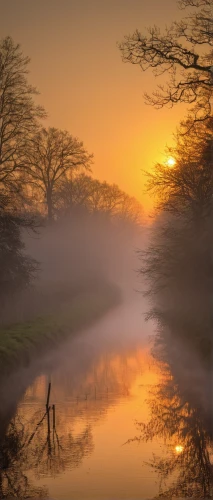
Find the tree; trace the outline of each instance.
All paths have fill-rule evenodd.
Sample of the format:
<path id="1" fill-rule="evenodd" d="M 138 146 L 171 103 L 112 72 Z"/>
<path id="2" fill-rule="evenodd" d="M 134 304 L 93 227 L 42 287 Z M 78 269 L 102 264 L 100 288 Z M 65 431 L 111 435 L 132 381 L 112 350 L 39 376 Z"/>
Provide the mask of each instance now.
<path id="1" fill-rule="evenodd" d="M 112 218 L 116 218 L 128 220 L 134 222 L 141 222 L 143 210 L 141 204 L 133 197 L 124 192 L 115 184 L 110 184 L 105 181 L 103 182 L 82 173 L 73 179 L 63 179 L 58 188 L 55 194 L 55 202 L 58 215 L 67 214 L 71 212 L 74 207 L 84 207 L 89 213 L 100 213 L 105 214 Z"/>
<path id="2" fill-rule="evenodd" d="M 194 105 L 194 121 L 203 120 L 209 117 L 211 113 L 211 99 L 213 92 L 213 25 L 212 0 L 180 0 L 179 4 L 180 8 L 195 7 L 197 10 L 188 15 L 179 22 L 176 21 L 162 33 L 158 27 L 149 28 L 147 36 L 136 30 L 131 36 L 126 36 L 124 41 L 119 46 L 122 53 L 123 61 L 138 65 L 145 71 L 151 68 L 156 76 L 163 75 L 166 71 L 170 79 L 167 85 L 159 85 L 157 90 L 151 95 L 144 94 L 147 103 L 153 105 L 157 108 L 161 108 L 167 105 L 172 106 L 180 102 L 186 103 Z"/>
<path id="3" fill-rule="evenodd" d="M 27 216 L 21 216 L 12 209 L 10 201 L 6 196 L 1 194 L 0 199 L 0 262 L 1 266 L 0 285 L 0 292 L 1 306 L 4 306 L 4 300 L 13 294 L 29 286 L 38 268 L 36 261 L 24 254 L 24 245 L 21 240 L 21 228 L 33 228 L 33 220 Z"/>
<path id="4" fill-rule="evenodd" d="M 89 154 L 84 147 L 83 142 L 81 142 L 66 131 L 59 130 L 55 128 L 47 129 L 43 128 L 38 130 L 36 134 L 31 139 L 31 143 L 25 154 L 25 162 L 27 170 L 31 180 L 32 185 L 36 186 L 43 194 L 47 207 L 49 221 L 53 220 L 53 197 L 60 180 L 70 178 L 82 168 L 89 170 L 92 161 L 93 155 Z"/>
<path id="5" fill-rule="evenodd" d="M 17 172 L 25 168 L 24 155 L 28 146 L 30 137 L 37 125 L 39 119 L 45 116 L 44 109 L 40 106 L 35 105 L 34 98 L 38 93 L 36 89 L 28 84 L 27 77 L 28 72 L 29 58 L 24 56 L 20 49 L 19 45 L 14 43 L 11 37 L 6 37 L 0 43 L 0 187 L 9 188 L 18 181 Z"/>
<path id="6" fill-rule="evenodd" d="M 142 265 L 141 272 L 147 283 L 147 293 L 150 298 L 150 309 L 147 317 L 155 320 L 163 336 L 169 331 L 173 339 L 178 338 L 184 340 L 200 350 L 199 342 L 211 339 L 213 322 L 212 311 L 212 304 L 213 290 L 212 286 L 213 268 L 212 254 L 213 236 L 212 228 L 213 212 L 212 128 L 212 119 L 208 119 L 205 123 L 198 122 L 187 135 L 178 135 L 177 144 L 172 153 L 176 161 L 174 167 L 170 168 L 164 164 L 157 164 L 153 172 L 148 174 L 148 189 L 157 196 L 158 213 L 154 225 L 150 243 L 146 252 L 141 252 Z"/>
<path id="7" fill-rule="evenodd" d="M 90 198 L 92 193 L 94 189 L 94 181 L 92 177 L 84 173 L 80 173 L 73 178 L 69 179 L 66 178 L 61 181 L 56 191 L 55 190 L 54 201 L 55 209 L 58 217 L 66 216 L 72 212 L 74 207 L 86 209 L 87 211 L 91 211 L 91 202 Z"/>
<path id="8" fill-rule="evenodd" d="M 120 210 L 120 206 L 123 195 L 123 193 L 116 184 L 110 185 L 106 181 L 102 182 L 96 179 L 93 182 L 93 188 L 91 192 L 90 197 L 91 208 L 93 212 L 100 212 L 107 213 L 112 216 L 117 214 Z"/>
<path id="9" fill-rule="evenodd" d="M 176 146 L 169 150 L 175 160 L 175 164 L 173 168 L 169 168 L 164 164 L 159 163 L 155 165 L 153 172 L 146 173 L 148 179 L 147 186 L 148 190 L 156 195 L 158 200 L 158 208 L 175 216 L 187 217 L 188 221 L 192 219 L 196 222 L 203 220 L 212 214 L 213 185 L 212 152 L 213 122 L 210 118 L 204 123 L 198 122 L 190 131 L 187 135 L 179 131 L 176 137 Z M 189 122 L 187 120 L 186 128 Z"/>

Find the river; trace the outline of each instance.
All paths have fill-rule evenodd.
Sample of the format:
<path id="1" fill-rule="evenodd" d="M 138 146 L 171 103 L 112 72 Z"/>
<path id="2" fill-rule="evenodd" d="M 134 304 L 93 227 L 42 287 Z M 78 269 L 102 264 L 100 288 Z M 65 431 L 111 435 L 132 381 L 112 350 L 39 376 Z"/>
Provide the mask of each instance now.
<path id="1" fill-rule="evenodd" d="M 158 386 L 160 379 L 159 367 L 154 363 L 150 353 L 153 325 L 144 321 L 141 296 L 136 295 L 110 312 L 90 328 L 81 333 L 73 340 L 65 343 L 59 348 L 8 379 L 1 391 L 2 408 L 1 415 L 2 423 L 0 459 L 3 464 L 0 483 L 2 498 L 49 498 L 57 500 L 134 499 L 151 498 L 158 495 L 162 486 L 159 474 L 159 467 L 152 467 L 153 456 L 168 457 L 168 444 L 163 435 L 153 435 L 152 439 L 134 440 L 141 435 L 137 422 L 149 423 L 151 412 L 149 403 L 150 393 Z M 183 450 L 177 431 L 169 441 L 169 453 L 178 460 Z M 46 407 L 48 387 L 50 391 L 48 412 Z M 177 472 L 173 471 L 173 480 Z"/>

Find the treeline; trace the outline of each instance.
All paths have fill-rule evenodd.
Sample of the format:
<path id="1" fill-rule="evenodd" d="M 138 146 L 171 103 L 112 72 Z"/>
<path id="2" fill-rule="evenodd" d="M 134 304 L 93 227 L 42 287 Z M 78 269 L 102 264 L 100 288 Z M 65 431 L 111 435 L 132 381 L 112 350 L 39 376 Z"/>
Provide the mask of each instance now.
<path id="1" fill-rule="evenodd" d="M 9 36 L 0 41 L 0 258 L 2 270 L 0 280 L 0 294 L 3 305 L 9 296 L 27 287 L 36 275 L 40 264 L 37 260 L 25 255 L 26 231 L 32 230 L 36 236 L 41 226 L 56 226 L 64 219 L 68 220 L 74 214 L 84 214 L 84 218 L 96 214 L 117 224 L 141 222 L 142 208 L 136 200 L 125 193 L 116 185 L 94 179 L 91 174 L 93 155 L 87 151 L 82 141 L 65 131 L 54 128 L 44 128 L 44 120 L 47 115 L 43 107 L 36 104 L 38 91 L 28 83 L 29 58 L 24 56 L 19 46 Z M 73 237 L 71 224 L 67 224 L 66 235 L 68 239 Z"/>

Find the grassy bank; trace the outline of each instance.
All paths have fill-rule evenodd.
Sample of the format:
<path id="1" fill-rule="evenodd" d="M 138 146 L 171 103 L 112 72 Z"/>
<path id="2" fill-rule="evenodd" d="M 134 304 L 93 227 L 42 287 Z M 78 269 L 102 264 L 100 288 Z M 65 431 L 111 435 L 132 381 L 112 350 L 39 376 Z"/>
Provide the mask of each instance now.
<path id="1" fill-rule="evenodd" d="M 58 310 L 54 314 L 41 316 L 31 321 L 11 325 L 0 329 L 0 374 L 11 372 L 18 365 L 26 365 L 38 354 L 56 346 L 64 340 L 71 337 L 84 328 L 91 325 L 94 321 L 98 319 L 111 308 L 119 304 L 121 297 L 119 289 L 112 285 L 107 284 L 103 285 L 98 285 L 95 289 L 79 293 L 75 296 L 63 303 Z"/>

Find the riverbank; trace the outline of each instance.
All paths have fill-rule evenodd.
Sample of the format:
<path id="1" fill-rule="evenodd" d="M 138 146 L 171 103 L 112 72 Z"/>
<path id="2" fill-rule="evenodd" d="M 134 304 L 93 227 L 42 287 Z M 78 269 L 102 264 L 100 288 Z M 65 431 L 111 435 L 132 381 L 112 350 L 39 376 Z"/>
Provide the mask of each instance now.
<path id="1" fill-rule="evenodd" d="M 109 284 L 99 284 L 92 290 L 78 293 L 78 294 L 60 305 L 59 309 L 53 314 L 40 316 L 33 320 L 0 328 L 0 374 L 10 373 L 20 365 L 28 366 L 29 362 L 41 353 L 45 353 L 49 349 L 54 348 L 69 337 L 77 334 L 84 328 L 90 325 L 97 320 L 109 310 L 117 305 L 121 302 L 121 295 L 120 291 L 115 285 Z"/>

